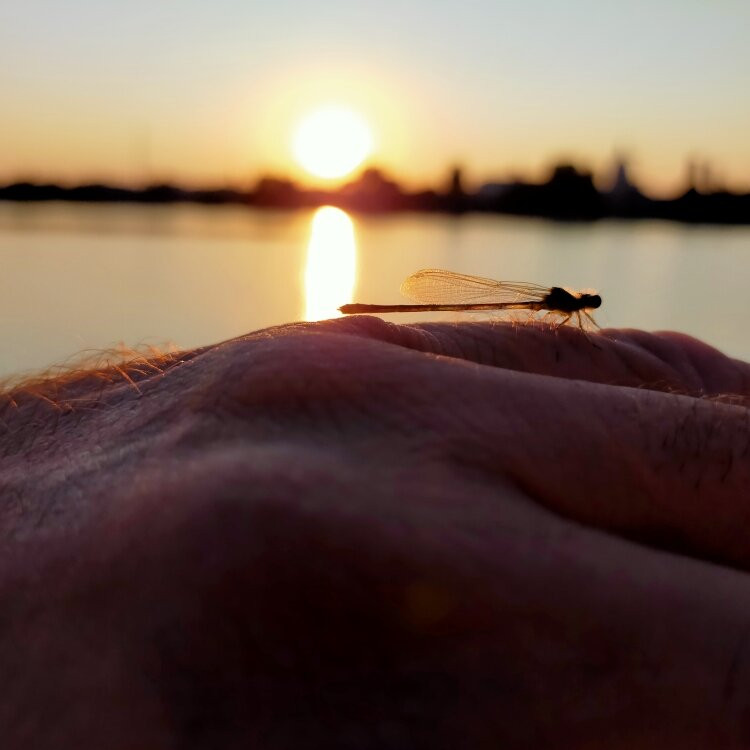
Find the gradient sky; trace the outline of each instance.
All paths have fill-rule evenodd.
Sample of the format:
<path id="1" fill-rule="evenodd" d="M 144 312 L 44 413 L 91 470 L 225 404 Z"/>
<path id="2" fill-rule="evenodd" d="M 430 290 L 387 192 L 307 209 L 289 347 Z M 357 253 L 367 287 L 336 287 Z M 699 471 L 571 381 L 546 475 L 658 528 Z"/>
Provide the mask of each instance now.
<path id="1" fill-rule="evenodd" d="M 321 103 L 351 104 L 371 123 L 377 144 L 372 159 L 412 186 L 443 180 L 450 164 L 461 163 L 471 183 L 518 174 L 539 178 L 556 159 L 573 159 L 604 175 L 616 151 L 627 154 L 640 185 L 662 195 L 683 186 L 688 157 L 708 160 L 716 176 L 732 188 L 750 189 L 750 2 L 746 0 L 565 0 L 383 0 L 379 2 L 280 0 L 261 2 L 250 0 L 5 0 L 0 7 L 0 181 L 14 178 L 133 181 L 171 179 L 194 183 L 247 184 L 263 171 L 301 175 L 290 159 L 290 137 L 299 117 Z"/>

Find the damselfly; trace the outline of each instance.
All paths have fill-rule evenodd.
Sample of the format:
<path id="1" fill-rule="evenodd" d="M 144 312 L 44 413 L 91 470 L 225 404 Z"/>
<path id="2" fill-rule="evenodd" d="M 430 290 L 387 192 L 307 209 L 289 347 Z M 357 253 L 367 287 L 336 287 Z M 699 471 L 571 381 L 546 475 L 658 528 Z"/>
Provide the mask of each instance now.
<path id="1" fill-rule="evenodd" d="M 596 293 L 572 291 L 559 287 L 545 287 L 534 284 L 494 280 L 437 269 L 426 269 L 418 271 L 407 278 L 401 286 L 401 293 L 419 304 L 382 305 L 353 303 L 342 305 L 339 309 L 343 314 L 453 311 L 529 310 L 534 312 L 543 311 L 561 316 L 560 326 L 564 324 L 575 314 L 579 327 L 584 328 L 582 314 L 595 326 L 599 327 L 587 311 L 601 307 L 601 297 Z"/>

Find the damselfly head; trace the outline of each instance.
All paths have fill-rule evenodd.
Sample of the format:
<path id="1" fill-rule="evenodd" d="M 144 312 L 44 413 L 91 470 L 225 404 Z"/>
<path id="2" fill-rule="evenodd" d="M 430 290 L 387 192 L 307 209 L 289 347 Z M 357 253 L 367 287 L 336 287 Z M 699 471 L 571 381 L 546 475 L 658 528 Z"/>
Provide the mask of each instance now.
<path id="1" fill-rule="evenodd" d="M 600 307 L 602 302 L 600 295 L 592 292 L 581 292 L 579 298 L 584 308 L 590 308 L 592 309 Z"/>

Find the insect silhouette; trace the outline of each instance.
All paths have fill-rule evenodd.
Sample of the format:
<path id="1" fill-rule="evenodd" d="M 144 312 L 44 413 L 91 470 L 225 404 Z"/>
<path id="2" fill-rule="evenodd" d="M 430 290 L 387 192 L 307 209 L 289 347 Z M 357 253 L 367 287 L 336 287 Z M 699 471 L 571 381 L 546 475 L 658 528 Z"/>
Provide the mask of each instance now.
<path id="1" fill-rule="evenodd" d="M 423 269 L 409 276 L 400 287 L 402 295 L 413 300 L 418 304 L 385 305 L 353 303 L 343 305 L 339 309 L 343 314 L 455 311 L 529 310 L 535 312 L 541 311 L 562 316 L 559 325 L 564 325 L 575 315 L 579 327 L 584 330 L 583 315 L 598 329 L 598 325 L 588 311 L 601 307 L 601 295 L 586 291 L 578 292 L 555 286 L 549 287 L 520 282 L 501 281 L 436 269 Z"/>

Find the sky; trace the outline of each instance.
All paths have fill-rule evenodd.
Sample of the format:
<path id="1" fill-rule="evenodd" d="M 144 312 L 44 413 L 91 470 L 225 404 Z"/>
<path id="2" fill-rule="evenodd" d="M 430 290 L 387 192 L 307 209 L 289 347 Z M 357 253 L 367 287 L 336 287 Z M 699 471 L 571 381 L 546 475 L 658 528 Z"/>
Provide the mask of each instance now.
<path id="1" fill-rule="evenodd" d="M 709 163 L 715 180 L 733 189 L 750 190 L 750 3 L 745 0 L 423 0 L 378 1 L 242 0 L 1 0 L 0 15 L 0 181 L 24 178 L 73 182 L 103 180 L 131 183 L 172 180 L 192 185 L 251 185 L 261 173 L 306 177 L 293 159 L 291 143 L 295 126 L 304 115 L 325 104 L 345 105 L 359 112 L 373 130 L 374 150 L 369 160 L 413 188 L 443 183 L 451 165 L 462 165 L 469 185 L 521 176 L 541 180 L 554 162 L 572 161 L 590 169 L 604 181 L 617 153 L 627 158 L 633 178 L 650 194 L 667 195 L 684 188 L 688 159 Z"/>

